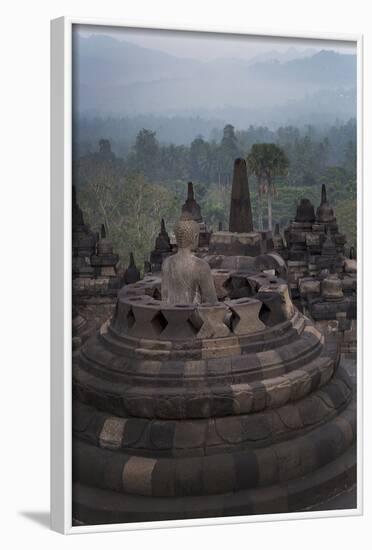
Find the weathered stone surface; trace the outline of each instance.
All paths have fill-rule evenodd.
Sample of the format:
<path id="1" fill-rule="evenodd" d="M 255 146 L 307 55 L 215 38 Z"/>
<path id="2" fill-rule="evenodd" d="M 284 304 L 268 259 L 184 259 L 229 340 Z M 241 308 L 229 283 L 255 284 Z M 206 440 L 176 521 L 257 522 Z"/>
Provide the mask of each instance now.
<path id="1" fill-rule="evenodd" d="M 300 294 L 304 296 L 313 295 L 319 295 L 321 290 L 321 284 L 319 280 L 312 278 L 308 277 L 304 277 L 304 278 L 299 279 L 299 284 L 298 282 Z"/>
<path id="2" fill-rule="evenodd" d="M 161 311 L 161 313 L 164 317 L 166 321 L 166 325 L 162 333 L 162 338 L 169 340 L 178 339 L 185 339 L 196 336 L 198 330 L 194 325 L 192 321 L 192 315 L 195 310 L 195 306 L 191 305 L 177 305 L 174 307 L 168 307 L 164 306 Z"/>
<path id="3" fill-rule="evenodd" d="M 259 319 L 259 315 L 262 305 L 262 303 L 258 300 L 247 298 L 243 298 L 226 302 L 233 314 L 231 320 L 231 328 L 233 333 L 237 335 L 260 331 L 265 329 L 265 324 Z"/>
<path id="4" fill-rule="evenodd" d="M 223 301 L 229 294 L 225 284 L 228 280 L 233 272 L 228 269 L 212 269 L 212 275 L 215 287 L 218 300 Z"/>
<path id="5" fill-rule="evenodd" d="M 214 232 L 211 236 L 209 251 L 213 254 L 223 254 L 227 256 L 256 256 L 262 253 L 262 238 L 259 232 L 243 233 L 234 233 L 225 231 L 223 232 Z"/>
<path id="6" fill-rule="evenodd" d="M 225 319 L 227 312 L 227 308 L 222 304 L 211 306 L 201 304 L 201 306 L 197 308 L 196 312 L 200 322 L 200 328 L 196 336 L 203 339 L 208 338 L 218 338 L 230 335 L 230 331 L 225 323 Z M 193 324 L 197 327 L 199 323 L 195 323 L 192 319 Z"/>
<path id="7" fill-rule="evenodd" d="M 233 180 L 232 184 L 231 199 L 229 225 L 229 231 L 232 233 L 249 233 L 253 231 L 253 226 L 251 206 L 248 182 L 247 169 L 245 159 L 237 158 L 234 163 Z"/>
<path id="8" fill-rule="evenodd" d="M 340 279 L 336 273 L 328 275 L 322 282 L 321 287 L 321 293 L 324 300 L 329 301 L 338 301 L 342 300 L 344 296 L 342 288 L 342 283 Z"/>
<path id="9" fill-rule="evenodd" d="M 302 198 L 297 208 L 297 209 L 295 221 L 301 223 L 313 223 L 315 220 L 315 215 L 314 208 L 310 201 L 308 199 Z"/>
<path id="10" fill-rule="evenodd" d="M 345 273 L 356 273 L 357 271 L 357 261 L 354 259 L 345 259 L 344 262 L 344 269 Z"/>
<path id="11" fill-rule="evenodd" d="M 275 275 L 283 278 L 287 278 L 287 268 L 286 263 L 280 254 L 276 252 L 270 252 L 270 253 L 258 256 L 255 260 L 254 265 L 256 271 L 264 271 L 273 270 Z"/>
<path id="12" fill-rule="evenodd" d="M 99 436 L 99 443 L 102 448 L 113 449 L 117 449 L 121 448 L 123 438 L 126 419 L 114 417 L 108 417 L 105 421 L 101 432 Z"/>

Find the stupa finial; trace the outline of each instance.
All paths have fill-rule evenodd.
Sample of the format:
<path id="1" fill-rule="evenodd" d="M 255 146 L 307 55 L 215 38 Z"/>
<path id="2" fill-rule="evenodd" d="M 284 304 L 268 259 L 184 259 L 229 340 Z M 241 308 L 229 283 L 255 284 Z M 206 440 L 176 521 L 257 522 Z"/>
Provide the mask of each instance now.
<path id="1" fill-rule="evenodd" d="M 128 268 L 125 270 L 124 275 L 124 283 L 127 284 L 131 284 L 135 283 L 140 280 L 141 276 L 139 271 L 135 263 L 133 252 L 130 252 Z"/>
<path id="2" fill-rule="evenodd" d="M 327 199 L 327 195 L 326 188 L 325 184 L 322 184 L 321 197 L 321 203 L 317 209 L 316 218 L 318 222 L 324 223 L 328 223 L 335 222 L 335 217 L 334 212 L 332 208 L 329 204 Z"/>
<path id="3" fill-rule="evenodd" d="M 101 239 L 105 239 L 106 237 L 106 229 L 104 224 L 101 224 Z"/>
<path id="4" fill-rule="evenodd" d="M 200 206 L 195 199 L 194 193 L 193 182 L 188 182 L 187 198 L 185 202 L 182 207 L 182 212 L 187 212 L 191 214 L 193 219 L 200 224 L 202 221 L 201 209 Z"/>

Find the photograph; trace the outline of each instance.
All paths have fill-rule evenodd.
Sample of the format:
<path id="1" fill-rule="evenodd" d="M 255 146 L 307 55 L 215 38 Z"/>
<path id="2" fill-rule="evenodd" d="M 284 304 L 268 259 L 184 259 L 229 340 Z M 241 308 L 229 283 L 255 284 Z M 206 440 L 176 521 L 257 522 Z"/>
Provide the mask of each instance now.
<path id="1" fill-rule="evenodd" d="M 357 286 L 361 249 L 357 216 L 360 113 L 358 85 L 359 47 L 356 39 L 179 30 L 84 23 L 71 23 L 71 142 L 65 141 L 71 156 L 71 171 L 68 175 L 71 199 L 71 332 L 70 345 L 72 409 L 71 524 L 77 527 L 187 520 L 262 517 L 270 515 L 357 512 L 359 499 L 357 417 L 359 342 L 357 327 Z"/>

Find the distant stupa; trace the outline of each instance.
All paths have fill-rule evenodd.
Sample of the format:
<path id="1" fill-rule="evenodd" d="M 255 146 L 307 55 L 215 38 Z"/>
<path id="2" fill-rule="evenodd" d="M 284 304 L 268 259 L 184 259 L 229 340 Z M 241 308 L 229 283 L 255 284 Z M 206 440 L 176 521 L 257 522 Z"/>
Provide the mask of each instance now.
<path id="1" fill-rule="evenodd" d="M 201 223 L 203 220 L 202 218 L 200 205 L 197 202 L 194 195 L 193 183 L 188 181 L 188 186 L 187 199 L 182 207 L 182 212 L 186 212 L 190 213 L 195 222 Z"/>

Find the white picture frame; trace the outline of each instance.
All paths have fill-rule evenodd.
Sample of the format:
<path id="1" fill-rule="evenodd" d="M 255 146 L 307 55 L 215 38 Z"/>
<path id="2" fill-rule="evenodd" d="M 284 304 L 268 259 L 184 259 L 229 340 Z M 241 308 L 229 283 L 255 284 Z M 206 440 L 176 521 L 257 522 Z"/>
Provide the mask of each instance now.
<path id="1" fill-rule="evenodd" d="M 59 532 L 66 534 L 203 525 L 303 519 L 358 515 L 362 514 L 363 486 L 362 392 L 358 391 L 357 410 L 358 421 L 357 432 L 357 450 L 358 456 L 357 479 L 357 508 L 353 510 L 260 515 L 218 518 L 214 519 L 181 520 L 125 524 L 115 524 L 84 526 L 72 526 L 71 414 L 72 400 L 71 337 L 72 327 L 71 323 L 72 293 L 71 276 L 71 213 L 72 127 L 72 25 L 80 25 L 152 28 L 167 30 L 211 32 L 272 37 L 300 38 L 356 42 L 357 53 L 357 176 L 358 306 L 357 388 L 363 388 L 363 345 L 362 341 L 363 325 L 363 294 L 362 221 L 363 187 L 362 181 L 363 123 L 362 71 L 363 55 L 363 36 L 357 35 L 326 33 L 277 33 L 273 30 L 264 31 L 242 27 L 226 28 L 189 28 L 183 25 L 149 26 L 139 21 L 135 24 L 117 20 L 62 17 L 51 21 L 51 528 Z"/>

